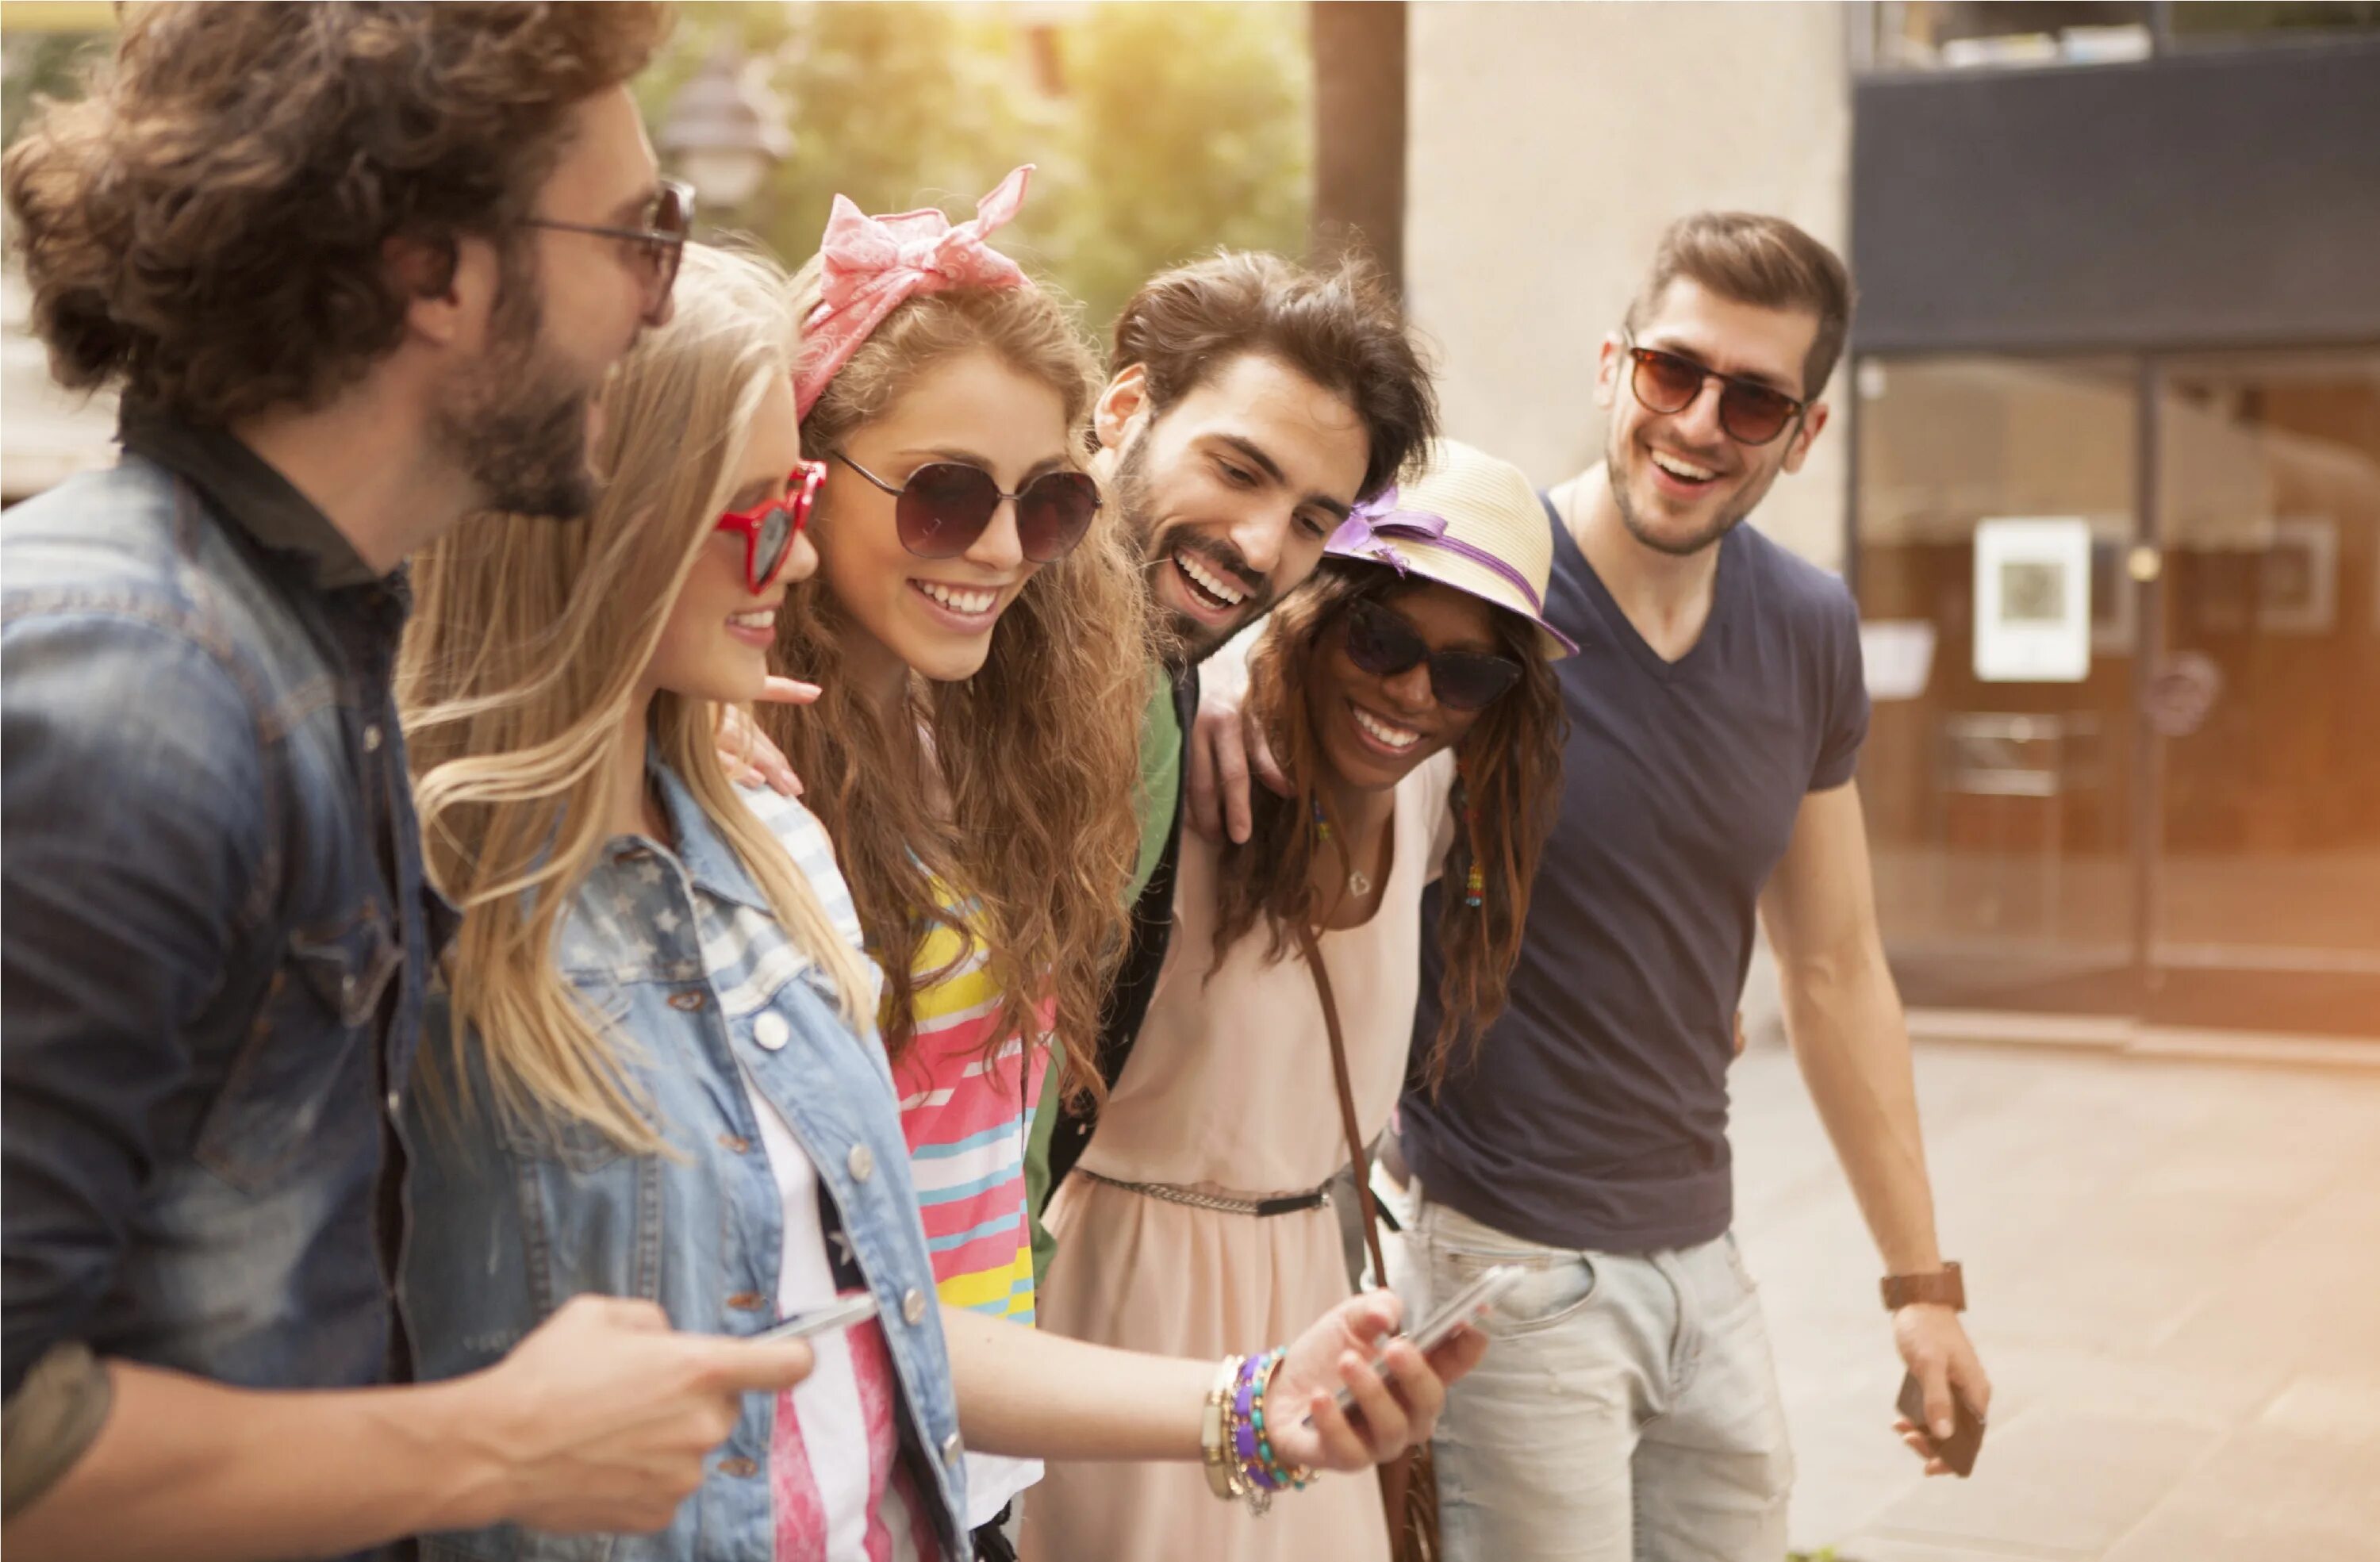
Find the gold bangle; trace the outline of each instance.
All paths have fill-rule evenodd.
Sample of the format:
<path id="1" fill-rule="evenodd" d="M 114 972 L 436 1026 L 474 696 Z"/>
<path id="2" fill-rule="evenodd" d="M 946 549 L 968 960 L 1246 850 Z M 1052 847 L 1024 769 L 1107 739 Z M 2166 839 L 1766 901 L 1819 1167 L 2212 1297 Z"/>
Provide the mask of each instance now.
<path id="1" fill-rule="evenodd" d="M 1232 1447 L 1231 1396 L 1245 1358 L 1232 1355 L 1224 1359 L 1202 1410 L 1201 1433 L 1201 1457 L 1211 1493 L 1226 1502 L 1241 1495 L 1243 1485 Z"/>

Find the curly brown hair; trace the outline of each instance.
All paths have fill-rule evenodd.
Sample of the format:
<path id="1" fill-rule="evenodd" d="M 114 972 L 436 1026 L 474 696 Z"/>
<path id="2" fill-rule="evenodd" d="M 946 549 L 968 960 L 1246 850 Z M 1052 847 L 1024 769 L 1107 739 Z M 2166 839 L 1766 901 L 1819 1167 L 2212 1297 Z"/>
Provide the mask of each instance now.
<path id="1" fill-rule="evenodd" d="M 1457 749 L 1463 780 L 1450 805 L 1457 813 L 1453 842 L 1442 867 L 1440 1026 L 1423 1064 L 1423 1077 L 1434 1091 L 1459 1056 L 1466 1062 L 1503 1005 L 1525 921 L 1536 861 L 1553 820 L 1566 725 L 1555 674 L 1545 659 L 1534 626 L 1512 612 L 1493 614 L 1501 650 L 1524 669 L 1521 681 L 1482 712 Z M 1249 657 L 1248 702 L 1293 787 L 1288 796 L 1252 787 L 1253 827 L 1246 843 L 1223 847 L 1218 869 L 1217 961 L 1263 919 L 1270 926 L 1269 960 L 1290 953 L 1298 926 L 1315 926 L 1325 911 L 1312 885 L 1314 857 L 1322 845 L 1313 827 L 1323 754 L 1305 692 L 1311 670 L 1359 599 L 1392 602 L 1430 584 L 1375 564 L 1327 559 L 1313 577 L 1284 598 Z M 1455 888 L 1467 880 L 1475 851 L 1482 868 L 1482 906 L 1471 908 Z"/>
<path id="2" fill-rule="evenodd" d="M 963 960 L 979 938 L 1004 1006 L 991 1045 L 1039 1032 L 1036 1007 L 1053 999 L 1062 1089 L 1076 1100 L 1103 1094 L 1096 1055 L 1100 1004 L 1121 948 L 1126 890 L 1138 851 L 1139 724 L 1150 693 L 1154 651 L 1136 552 L 1110 504 L 1071 554 L 1038 569 L 1000 619 L 983 668 L 960 683 L 911 679 L 912 720 L 888 725 L 841 671 L 848 615 L 819 575 L 795 588 L 779 615 L 778 664 L 824 686 L 822 699 L 803 710 L 763 705 L 759 721 L 805 780 L 805 799 L 833 838 L 869 944 L 886 971 L 883 1040 L 896 1062 L 914 1041 L 915 952 L 936 923 L 956 933 Z M 981 351 L 1061 393 L 1070 428 L 1082 428 L 1099 381 L 1069 309 L 1044 288 L 961 289 L 913 297 L 895 309 L 834 377 L 802 425 L 804 454 L 820 458 L 893 407 L 935 366 Z M 970 929 L 936 903 L 936 879 L 977 899 L 981 919 Z M 938 773 L 949 797 L 947 817 L 894 778 Z M 819 289 L 816 261 L 795 281 L 796 309 L 806 316 Z M 833 547 L 833 515 L 821 513 L 812 523 L 822 552 Z"/>
<path id="3" fill-rule="evenodd" d="M 32 297 L 31 319 L 61 381 L 79 389 L 121 381 L 129 396 L 204 423 L 224 424 L 276 406 L 315 406 L 350 383 L 400 342 L 409 294 L 382 256 L 386 240 L 406 236 L 447 251 L 466 233 L 501 237 L 523 216 L 564 150 L 571 106 L 638 71 L 668 31 L 670 11 L 660 5 L 358 3 L 346 4 L 160 4 L 128 10 L 114 57 L 81 100 L 49 104 L 6 155 L 1 177 Z"/>

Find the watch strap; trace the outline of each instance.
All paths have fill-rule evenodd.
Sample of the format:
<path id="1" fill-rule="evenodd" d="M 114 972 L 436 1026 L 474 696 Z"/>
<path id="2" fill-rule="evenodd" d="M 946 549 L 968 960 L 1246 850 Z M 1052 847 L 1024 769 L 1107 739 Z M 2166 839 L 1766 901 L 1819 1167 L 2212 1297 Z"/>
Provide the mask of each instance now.
<path id="1" fill-rule="evenodd" d="M 1966 1303 L 1961 1265 L 1954 1261 L 1946 1261 L 1938 1271 L 1922 1274 L 1889 1276 L 1882 1280 L 1880 1289 L 1885 1308 L 1890 1312 L 1912 1304 L 1944 1305 L 1955 1311 L 1964 1311 Z"/>

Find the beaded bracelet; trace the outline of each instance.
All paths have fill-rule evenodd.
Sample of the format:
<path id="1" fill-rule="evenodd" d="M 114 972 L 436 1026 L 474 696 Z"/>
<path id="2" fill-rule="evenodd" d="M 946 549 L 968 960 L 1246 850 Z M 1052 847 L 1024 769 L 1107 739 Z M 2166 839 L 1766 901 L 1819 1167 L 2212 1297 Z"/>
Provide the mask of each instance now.
<path id="1" fill-rule="evenodd" d="M 1314 1478 L 1312 1470 L 1289 1466 L 1273 1453 L 1266 1416 L 1269 1390 L 1286 1352 L 1278 1348 L 1246 1361 L 1240 1368 L 1232 1403 L 1233 1450 L 1240 1463 L 1240 1472 L 1248 1486 L 1251 1505 L 1259 1515 L 1268 1509 L 1272 1495 L 1286 1489 L 1303 1489 Z"/>

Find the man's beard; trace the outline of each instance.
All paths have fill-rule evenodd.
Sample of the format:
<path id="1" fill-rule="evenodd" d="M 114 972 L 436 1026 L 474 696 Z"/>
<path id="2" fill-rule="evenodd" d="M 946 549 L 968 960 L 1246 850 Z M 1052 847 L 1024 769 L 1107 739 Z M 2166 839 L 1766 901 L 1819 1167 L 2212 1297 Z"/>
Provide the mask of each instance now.
<path id="1" fill-rule="evenodd" d="M 597 486 L 588 450 L 589 410 L 599 387 L 583 381 L 553 355 L 540 354 L 542 301 L 533 279 L 508 267 L 491 326 L 491 345 L 480 362 L 465 371 L 437 415 L 437 435 L 443 449 L 478 489 L 485 509 L 572 520 L 582 518 L 594 507 Z"/>
<path id="2" fill-rule="evenodd" d="M 1722 508 L 1710 526 L 1698 534 L 1683 539 L 1664 536 L 1647 525 L 1634 508 L 1629 489 L 1630 478 L 1621 458 L 1631 448 L 1623 432 L 1615 425 L 1608 442 L 1606 466 L 1609 485 L 1624 526 L 1634 539 L 1647 548 L 1673 557 L 1691 557 L 1718 542 L 1756 508 L 1774 481 L 1774 471 L 1759 482 L 1746 481 L 1730 505 Z"/>
<path id="3" fill-rule="evenodd" d="M 1172 553 L 1178 549 L 1198 554 L 1220 572 L 1245 583 L 1252 573 L 1235 552 L 1195 537 L 1177 541 L 1156 529 L 1153 497 L 1147 469 L 1147 437 L 1145 433 L 1122 453 L 1110 485 L 1110 496 L 1144 556 L 1144 586 L 1162 619 L 1157 627 L 1160 655 L 1169 672 L 1178 673 L 1207 660 L 1224 646 L 1240 629 L 1269 610 L 1273 600 L 1270 592 L 1254 592 L 1237 625 L 1222 631 L 1159 602 L 1154 590 L 1157 571 L 1173 569 Z"/>

